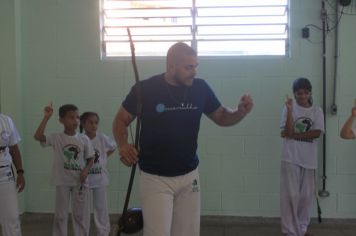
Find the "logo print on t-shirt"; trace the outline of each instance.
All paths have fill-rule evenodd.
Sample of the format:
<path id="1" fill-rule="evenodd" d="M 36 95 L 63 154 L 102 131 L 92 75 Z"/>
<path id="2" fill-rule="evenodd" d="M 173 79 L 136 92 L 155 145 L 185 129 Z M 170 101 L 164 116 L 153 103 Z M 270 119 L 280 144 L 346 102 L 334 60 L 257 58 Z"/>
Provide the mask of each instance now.
<path id="1" fill-rule="evenodd" d="M 157 104 L 156 107 L 156 112 L 161 113 L 167 111 L 182 111 L 193 110 L 197 110 L 198 108 L 197 106 L 190 102 L 186 103 L 182 103 L 178 106 L 167 106 L 161 103 Z"/>
<path id="2" fill-rule="evenodd" d="M 8 178 L 8 181 L 10 181 L 14 180 L 14 177 L 12 171 L 10 171 L 6 174 Z"/>
<path id="3" fill-rule="evenodd" d="M 161 103 L 160 103 L 156 105 L 156 110 L 159 114 L 160 113 L 164 112 L 165 108 L 165 105 Z"/>
<path id="4" fill-rule="evenodd" d="M 313 124 L 313 122 L 310 118 L 304 117 L 299 117 L 294 123 L 294 129 L 295 133 L 302 133 L 306 132 L 310 130 Z M 294 139 L 296 140 L 304 142 L 313 142 L 313 139 Z"/>
<path id="5" fill-rule="evenodd" d="M 98 151 L 95 147 L 94 149 L 95 153 L 94 160 L 94 164 L 92 168 L 90 169 L 89 174 L 101 174 L 102 172 L 102 167 L 99 160 L 100 160 L 100 154 L 99 149 Z"/>
<path id="6" fill-rule="evenodd" d="M 99 161 L 100 154 L 99 150 L 98 150 L 94 148 L 95 153 L 94 157 L 95 155 L 94 162 L 94 163 L 98 163 Z"/>
<path id="7" fill-rule="evenodd" d="M 1 138 L 3 142 L 7 142 L 9 140 L 10 134 L 10 133 L 6 131 L 2 131 L 0 135 Z"/>
<path id="8" fill-rule="evenodd" d="M 77 162 L 77 161 L 79 157 L 78 154 L 80 153 L 80 149 L 78 146 L 71 144 L 69 144 L 63 147 L 64 163 L 64 167 L 65 169 L 74 170 L 82 170 Z"/>
<path id="9" fill-rule="evenodd" d="M 192 183 L 192 192 L 199 192 L 199 187 L 197 179 L 194 179 Z"/>

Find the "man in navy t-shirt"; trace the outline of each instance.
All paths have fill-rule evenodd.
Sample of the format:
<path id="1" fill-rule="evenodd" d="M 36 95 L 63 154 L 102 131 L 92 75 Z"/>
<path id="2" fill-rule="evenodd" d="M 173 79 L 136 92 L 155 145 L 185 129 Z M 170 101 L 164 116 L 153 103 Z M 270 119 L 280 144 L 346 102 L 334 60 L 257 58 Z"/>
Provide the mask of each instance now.
<path id="1" fill-rule="evenodd" d="M 237 109 L 230 109 L 223 106 L 219 101 L 210 87 L 204 80 L 195 78 L 198 64 L 197 54 L 195 50 L 186 44 L 179 42 L 170 47 L 167 54 L 166 63 L 166 72 L 142 81 L 134 86 L 123 102 L 115 118 L 113 126 L 113 132 L 119 147 L 120 160 L 126 165 L 130 166 L 138 162 L 140 170 L 140 198 L 142 206 L 144 222 L 144 236 L 199 236 L 200 222 L 200 199 L 199 176 L 197 167 L 199 162 L 196 152 L 197 148 L 197 141 L 201 117 L 203 113 L 220 126 L 231 126 L 236 124 L 244 118 L 251 110 L 253 106 L 252 98 L 248 95 L 242 96 Z M 137 115 L 138 97 L 142 105 L 141 118 L 141 130 L 139 139 L 140 151 L 136 150 L 133 145 L 128 143 L 128 133 L 127 128 Z M 140 96 L 136 96 L 138 88 Z"/>

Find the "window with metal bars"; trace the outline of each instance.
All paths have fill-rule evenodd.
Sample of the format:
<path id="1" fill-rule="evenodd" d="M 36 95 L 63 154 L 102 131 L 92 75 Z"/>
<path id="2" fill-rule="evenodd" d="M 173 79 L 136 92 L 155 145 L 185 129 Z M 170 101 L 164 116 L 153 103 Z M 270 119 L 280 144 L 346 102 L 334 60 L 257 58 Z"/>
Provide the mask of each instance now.
<path id="1" fill-rule="evenodd" d="M 135 46 L 136 56 L 148 57 L 165 56 L 168 49 L 172 44 L 178 41 L 185 42 L 195 48 L 200 56 L 237 56 L 260 55 L 273 55 L 284 56 L 288 55 L 289 31 L 289 21 L 288 0 L 101 0 L 101 32 L 102 54 L 103 58 L 120 57 L 127 57 L 131 55 L 127 31 L 129 27 Z"/>

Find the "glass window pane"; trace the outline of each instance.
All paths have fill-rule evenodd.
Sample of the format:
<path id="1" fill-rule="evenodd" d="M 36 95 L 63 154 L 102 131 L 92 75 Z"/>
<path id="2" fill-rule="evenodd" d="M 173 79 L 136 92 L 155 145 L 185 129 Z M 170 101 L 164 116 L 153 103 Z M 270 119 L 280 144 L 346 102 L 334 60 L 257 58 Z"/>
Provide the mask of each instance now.
<path id="1" fill-rule="evenodd" d="M 284 6 L 288 4 L 288 0 L 196 0 L 196 5 L 199 7 L 204 7 L 229 6 L 276 6 L 280 5 Z"/>
<path id="2" fill-rule="evenodd" d="M 176 42 L 177 41 L 170 41 L 166 42 L 135 42 L 135 55 L 138 56 L 165 56 L 170 46 Z M 130 46 L 129 42 L 123 43 L 114 42 L 110 42 L 106 44 L 107 56 L 111 56 L 122 57 L 129 56 L 131 55 Z M 189 45 L 191 45 L 190 41 L 185 42 Z"/>
<path id="3" fill-rule="evenodd" d="M 222 44 L 221 41 L 202 41 L 198 42 L 198 50 L 200 56 L 231 56 L 262 55 L 285 55 L 285 40 L 266 41 L 260 40 L 262 41 L 235 41 L 237 42 L 229 41 L 224 41 Z"/>
<path id="4" fill-rule="evenodd" d="M 178 25 L 187 25 L 191 26 L 192 24 L 192 17 L 186 18 L 168 17 L 166 18 L 119 18 L 105 19 L 105 25 L 108 26 L 159 26 Z"/>
<path id="5" fill-rule="evenodd" d="M 135 0 L 104 0 L 104 9 L 114 9 L 125 8 L 129 9 L 140 8 L 161 8 L 170 7 L 175 8 L 191 6 L 192 2 L 191 0 L 160 0 L 162 1 L 146 0 L 137 1 Z"/>
<path id="6" fill-rule="evenodd" d="M 219 34 L 224 35 L 230 35 L 234 34 L 238 35 L 245 34 L 243 35 L 252 34 L 256 34 L 260 35 L 267 34 L 284 34 L 286 30 L 285 25 L 241 25 L 239 26 L 199 26 L 198 29 L 198 35 L 215 35 Z"/>
<path id="7" fill-rule="evenodd" d="M 157 17 L 155 18 L 163 17 L 167 17 L 172 16 L 177 17 L 188 16 L 192 15 L 190 9 L 145 9 L 133 10 L 129 9 L 127 10 L 107 10 L 106 13 L 106 17 L 111 18 L 132 18 L 153 17 Z"/>
<path id="8" fill-rule="evenodd" d="M 187 27 L 130 27 L 131 34 L 134 35 L 186 35 L 191 34 L 191 29 Z M 105 29 L 105 33 L 108 35 L 127 35 L 127 28 L 121 27 L 120 28 L 116 27 L 108 27 L 106 28 Z"/>
<path id="9" fill-rule="evenodd" d="M 260 16 L 258 17 L 198 17 L 196 21 L 197 26 L 198 25 L 225 25 L 244 24 L 282 24 L 280 23 L 286 24 L 287 22 L 287 17 L 285 16 Z"/>
<path id="10" fill-rule="evenodd" d="M 224 7 L 216 8 L 218 7 L 214 7 L 212 8 L 198 8 L 198 16 L 263 16 L 270 15 L 268 16 L 279 15 L 284 15 L 286 10 L 285 7 Z"/>

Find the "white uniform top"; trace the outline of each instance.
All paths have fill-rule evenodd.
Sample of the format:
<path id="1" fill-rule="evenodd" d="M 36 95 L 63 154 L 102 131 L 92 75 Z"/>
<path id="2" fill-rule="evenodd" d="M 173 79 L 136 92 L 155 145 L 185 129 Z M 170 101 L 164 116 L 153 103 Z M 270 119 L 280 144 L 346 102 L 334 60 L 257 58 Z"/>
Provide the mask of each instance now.
<path id="1" fill-rule="evenodd" d="M 356 138 L 356 128 L 352 128 L 353 133 Z"/>
<path id="2" fill-rule="evenodd" d="M 300 166 L 307 169 L 317 169 L 317 149 L 318 147 L 316 139 L 291 139 L 283 138 L 282 157 L 282 161 L 286 161 Z M 294 124 L 294 132 L 298 133 L 302 133 L 311 130 L 319 130 L 324 132 L 324 118 L 322 108 L 313 106 L 307 108 L 299 106 L 296 102 L 293 101 L 292 113 Z M 286 121 L 287 115 L 287 109 L 288 108 L 284 107 L 281 120 L 280 127 L 282 129 L 284 129 Z"/>
<path id="3" fill-rule="evenodd" d="M 10 155 L 8 146 L 12 146 L 17 144 L 19 143 L 21 139 L 19 134 L 11 118 L 1 113 L 0 114 L 0 146 L 2 147 L 6 147 L 5 149 L 0 151 L 0 183 L 12 181 L 14 180 L 14 177 L 11 169 L 12 159 L 11 155 Z"/>
<path id="4" fill-rule="evenodd" d="M 48 146 L 52 146 L 54 151 L 54 159 L 52 169 L 51 182 L 56 186 L 78 186 L 80 183 L 80 174 L 82 170 L 86 165 L 86 159 L 94 157 L 95 153 L 93 148 L 89 139 L 86 135 L 78 133 L 72 136 L 68 135 L 64 133 L 54 133 L 46 137 L 46 142 L 40 144 L 44 147 Z M 88 184 L 87 179 L 84 185 Z"/>
<path id="5" fill-rule="evenodd" d="M 115 150 L 117 146 L 115 141 L 104 134 L 100 133 L 97 133 L 95 137 L 91 141 L 95 151 L 95 158 L 93 166 L 90 171 L 88 176 L 89 180 L 89 187 L 91 188 L 95 188 L 99 187 L 106 186 L 109 184 L 108 172 L 106 166 L 108 157 L 106 152 Z"/>

